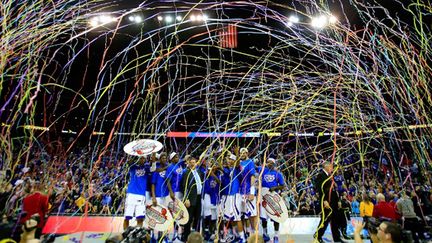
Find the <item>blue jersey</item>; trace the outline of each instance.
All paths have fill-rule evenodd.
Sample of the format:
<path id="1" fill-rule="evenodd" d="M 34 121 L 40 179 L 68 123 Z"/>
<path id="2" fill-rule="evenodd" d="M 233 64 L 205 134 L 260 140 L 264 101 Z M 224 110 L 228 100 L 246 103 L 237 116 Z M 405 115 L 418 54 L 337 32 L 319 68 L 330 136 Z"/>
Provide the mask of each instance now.
<path id="1" fill-rule="evenodd" d="M 126 192 L 135 194 L 140 195 L 145 195 L 145 194 L 147 187 L 147 179 L 149 175 L 149 171 L 146 170 L 146 166 L 144 165 L 132 165 L 129 169 L 130 179 L 127 190 Z"/>
<path id="2" fill-rule="evenodd" d="M 238 193 L 240 193 L 241 171 L 240 169 L 236 168 L 224 168 L 224 173 L 222 177 L 222 189 L 224 194 L 222 195 L 234 195 Z"/>
<path id="3" fill-rule="evenodd" d="M 155 187 L 155 196 L 158 197 L 165 197 L 169 195 L 168 182 L 167 173 L 164 169 L 164 171 L 158 172 L 153 172 L 152 179 L 152 183 Z"/>
<path id="4" fill-rule="evenodd" d="M 208 173 L 207 172 L 207 168 L 203 166 L 199 166 L 200 167 L 198 169 L 204 174 Z"/>
<path id="5" fill-rule="evenodd" d="M 230 170 L 226 167 L 223 167 L 222 172 L 220 176 L 221 183 L 220 188 L 220 193 L 221 197 L 223 195 L 228 195 L 228 186 L 227 186 L 229 183 L 227 185 L 226 180 L 227 182 L 226 175 L 226 170 Z M 229 182 L 229 179 L 228 180 Z"/>
<path id="6" fill-rule="evenodd" d="M 283 177 L 281 173 L 275 170 L 271 170 L 268 168 L 264 168 L 262 175 L 262 187 L 266 188 L 270 188 L 278 186 L 285 186 L 285 182 Z"/>
<path id="7" fill-rule="evenodd" d="M 151 172 L 151 167 L 152 163 L 150 162 L 146 162 L 144 166 L 145 166 L 146 170 L 147 172 L 148 170 L 147 183 L 146 190 L 147 192 L 151 192 L 151 186 L 152 176 L 153 172 Z"/>
<path id="8" fill-rule="evenodd" d="M 210 176 L 206 178 L 204 185 L 204 194 L 208 194 L 210 196 L 210 200 L 212 205 L 216 205 L 218 203 L 219 199 L 219 194 L 220 186 L 218 182 L 215 177 L 211 176 Z M 215 173 L 219 180 L 220 180 L 221 176 L 220 178 L 219 173 Z"/>
<path id="9" fill-rule="evenodd" d="M 184 169 L 183 163 L 178 162 L 180 163 L 170 165 L 167 169 L 167 178 L 169 178 L 173 192 L 177 192 L 181 191 L 180 184 L 181 182 Z"/>
<path id="10" fill-rule="evenodd" d="M 255 165 L 254 164 L 253 160 L 249 159 L 240 162 L 241 175 L 242 175 L 241 185 L 240 194 L 244 195 L 248 195 L 250 194 L 251 182 L 251 177 L 256 175 Z"/>

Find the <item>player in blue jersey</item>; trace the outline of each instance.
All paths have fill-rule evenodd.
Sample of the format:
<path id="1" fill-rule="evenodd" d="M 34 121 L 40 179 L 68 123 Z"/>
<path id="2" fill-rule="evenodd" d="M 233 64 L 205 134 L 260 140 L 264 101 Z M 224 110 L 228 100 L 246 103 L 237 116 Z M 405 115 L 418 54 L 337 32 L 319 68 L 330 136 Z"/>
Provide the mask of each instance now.
<path id="1" fill-rule="evenodd" d="M 169 157 L 171 163 L 172 164 L 168 166 L 167 171 L 167 178 L 169 178 L 171 184 L 172 190 L 174 193 L 175 197 L 181 200 L 183 199 L 183 197 L 182 188 L 180 188 L 180 184 L 185 166 L 184 162 L 180 160 L 178 154 L 174 152 L 172 152 Z"/>
<path id="2" fill-rule="evenodd" d="M 214 161 L 209 163 L 211 167 L 207 171 L 205 178 L 204 187 L 203 189 L 204 193 L 203 205 L 204 227 L 204 236 L 207 241 L 212 240 L 211 234 L 215 234 L 214 233 L 216 229 L 217 211 L 217 207 L 219 202 L 219 196 L 221 180 L 221 172 Z"/>
<path id="3" fill-rule="evenodd" d="M 138 226 L 142 227 L 143 220 L 145 216 L 146 202 L 146 197 L 147 179 L 150 174 L 149 167 L 145 165 L 145 157 L 140 157 L 137 163 L 131 165 L 129 169 L 130 180 L 127 189 L 126 193 L 125 208 L 124 213 L 125 217 L 123 225 L 125 230 L 129 225 L 129 220 L 136 216 Z"/>
<path id="4" fill-rule="evenodd" d="M 148 163 L 147 161 L 145 165 L 147 169 L 148 168 L 150 173 L 149 174 L 147 177 L 146 196 L 146 205 L 148 206 L 152 204 L 151 189 L 151 184 L 153 172 L 155 172 L 157 167 L 157 159 L 158 155 L 157 153 L 153 153 L 149 156 Z"/>
<path id="5" fill-rule="evenodd" d="M 248 233 L 251 234 L 255 231 L 257 220 L 257 199 L 255 193 L 255 180 L 257 175 L 254 162 L 253 160 L 249 158 L 249 152 L 247 148 L 240 148 L 240 162 L 241 176 L 242 176 L 240 193 L 242 197 L 242 214 L 245 220 L 249 219 L 250 223 L 247 228 Z"/>
<path id="6" fill-rule="evenodd" d="M 264 168 L 260 167 L 258 173 L 262 181 L 262 188 L 268 189 L 271 192 L 281 192 L 286 186 L 285 181 L 283 176 L 276 168 L 276 162 L 274 158 L 269 158 Z M 273 238 L 274 243 L 278 243 L 279 227 L 279 223 L 274 221 L 269 218 L 264 208 L 261 205 L 260 212 L 260 217 L 262 220 L 262 224 L 265 236 L 269 235 L 272 240 Z M 275 231 L 271 233 L 267 232 L 267 226 L 268 222 L 274 223 L 274 227 Z"/>
<path id="7" fill-rule="evenodd" d="M 171 185 L 169 180 L 167 177 L 167 170 L 162 168 L 167 168 L 167 153 L 161 153 L 159 160 L 158 167 L 154 173 L 153 171 L 152 180 L 151 190 L 152 202 L 154 206 L 159 204 L 166 207 L 168 204 L 168 197 L 170 196 L 174 199 L 174 194 L 172 191 Z"/>
<path id="8" fill-rule="evenodd" d="M 151 188 L 152 204 L 155 206 L 160 205 L 167 208 L 169 201 L 169 197 L 174 198 L 174 194 L 172 190 L 170 181 L 167 176 L 167 172 L 166 169 L 168 165 L 168 161 L 167 154 L 163 152 L 159 157 L 159 162 L 156 169 L 152 175 Z M 152 237 L 153 243 L 158 237 L 158 240 L 161 236 L 160 232 L 154 231 Z M 168 236 L 172 239 L 172 233 Z"/>
<path id="9" fill-rule="evenodd" d="M 220 186 L 219 194 L 218 209 L 217 208 L 218 213 L 217 217 L 219 218 L 217 227 L 220 231 L 220 235 L 223 236 L 224 234 L 224 227 L 226 223 L 224 216 L 224 202 L 225 204 L 228 188 L 229 180 L 228 178 L 228 183 L 225 178 L 226 174 L 225 171 L 229 169 L 229 163 L 230 163 L 229 159 L 229 155 L 224 158 L 221 154 L 220 156 L 221 160 L 222 160 L 220 164 L 223 166 L 219 169 L 221 183 Z"/>
<path id="10" fill-rule="evenodd" d="M 242 201 L 240 193 L 241 171 L 238 165 L 238 161 L 237 157 L 232 153 L 228 158 L 229 168 L 225 168 L 222 178 L 222 189 L 225 190 L 226 196 L 223 202 L 223 217 L 225 221 L 233 223 L 237 226 L 237 232 L 240 238 L 241 242 L 246 242 L 246 238 L 243 229 L 243 225 L 241 219 L 241 205 Z"/>
<path id="11" fill-rule="evenodd" d="M 171 163 L 168 167 L 166 173 L 167 173 L 167 177 L 170 182 L 171 188 L 174 194 L 175 198 L 180 199 L 178 200 L 183 200 L 183 191 L 181 191 L 185 188 L 181 188 L 181 179 L 182 181 L 183 172 L 186 167 L 183 161 L 180 160 L 179 156 L 176 152 L 172 152 L 169 157 L 169 159 Z M 182 228 L 178 225 L 176 225 L 175 230 L 175 234 L 177 234 L 176 239 L 174 242 L 178 242 L 178 239 L 181 239 L 182 235 Z"/>

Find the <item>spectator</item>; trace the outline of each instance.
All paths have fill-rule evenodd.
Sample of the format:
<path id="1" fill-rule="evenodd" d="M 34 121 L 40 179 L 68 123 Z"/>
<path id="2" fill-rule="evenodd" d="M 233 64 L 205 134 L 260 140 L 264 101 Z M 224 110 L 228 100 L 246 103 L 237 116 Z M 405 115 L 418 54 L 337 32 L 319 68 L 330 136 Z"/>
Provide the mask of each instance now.
<path id="1" fill-rule="evenodd" d="M 371 238 L 373 243 L 401 243 L 402 241 L 402 232 L 401 228 L 397 224 L 385 221 L 381 223 L 377 229 L 377 234 L 371 234 Z M 361 223 L 355 220 L 354 225 L 355 229 L 354 231 L 354 235 L 355 243 L 362 243 L 363 241 L 361 238 L 360 234 L 365 226 L 365 223 Z"/>
<path id="2" fill-rule="evenodd" d="M 186 243 L 202 243 L 204 242 L 203 239 L 202 235 L 198 232 L 193 232 L 191 233 L 190 233 L 187 239 Z"/>
<path id="3" fill-rule="evenodd" d="M 350 212 L 351 206 L 350 208 L 350 203 L 347 198 L 347 194 L 345 192 L 344 195 L 342 197 L 340 203 L 339 201 L 340 207 L 340 211 L 343 215 L 342 214 L 340 218 L 341 220 L 340 224 L 341 226 L 342 236 L 345 238 L 349 238 L 347 234 L 347 222 L 350 221 Z"/>
<path id="4" fill-rule="evenodd" d="M 20 243 L 36 243 L 40 242 L 39 238 L 40 237 L 36 235 L 36 232 L 38 228 L 38 224 L 40 223 L 40 219 L 39 214 L 34 214 L 26 220 L 22 226 L 23 233 L 21 235 Z"/>
<path id="5" fill-rule="evenodd" d="M 357 199 L 357 196 L 354 196 L 351 203 L 351 210 L 354 215 L 355 216 L 361 215 L 360 214 L 360 207 L 359 209 L 360 204 Z"/>
<path id="6" fill-rule="evenodd" d="M 365 194 L 364 192 L 362 200 L 363 199 L 360 203 L 360 216 L 363 217 L 363 222 L 367 223 L 365 224 L 367 225 L 369 216 L 370 217 L 372 217 L 373 213 L 374 204 L 370 201 L 370 199 L 366 193 Z"/>
<path id="7" fill-rule="evenodd" d="M 111 209 L 110 211 L 112 199 L 111 195 L 111 191 L 109 189 L 103 197 L 102 200 L 102 208 L 100 214 L 104 214 L 105 213 L 109 215 L 111 215 Z"/>
<path id="8" fill-rule="evenodd" d="M 402 216 L 402 220 L 403 224 L 405 230 L 409 230 L 412 232 L 413 238 L 416 242 L 420 242 L 420 238 L 423 238 L 424 228 L 422 224 L 420 222 L 415 212 L 413 203 L 411 199 L 408 195 L 411 193 L 403 191 L 402 190 L 401 197 L 397 202 L 396 205 L 398 213 Z"/>
<path id="9" fill-rule="evenodd" d="M 79 197 L 75 200 L 75 205 L 80 212 L 83 213 L 84 213 L 84 207 L 86 203 L 86 200 L 84 192 L 82 192 Z"/>
<path id="10" fill-rule="evenodd" d="M 378 202 L 374 207 L 373 212 L 373 217 L 380 219 L 388 220 L 394 222 L 396 222 L 399 217 L 397 214 L 395 209 L 390 203 L 386 202 L 385 197 L 382 193 L 378 193 L 376 197 Z"/>
<path id="11" fill-rule="evenodd" d="M 24 198 L 22 203 L 24 216 L 20 220 L 20 224 L 25 224 L 34 214 L 38 214 L 40 218 L 36 227 L 35 232 L 36 238 L 40 237 L 45 221 L 45 217 L 48 212 L 48 196 L 42 193 L 42 188 L 43 188 L 42 184 L 38 182 L 34 182 L 31 188 L 30 194 Z"/>

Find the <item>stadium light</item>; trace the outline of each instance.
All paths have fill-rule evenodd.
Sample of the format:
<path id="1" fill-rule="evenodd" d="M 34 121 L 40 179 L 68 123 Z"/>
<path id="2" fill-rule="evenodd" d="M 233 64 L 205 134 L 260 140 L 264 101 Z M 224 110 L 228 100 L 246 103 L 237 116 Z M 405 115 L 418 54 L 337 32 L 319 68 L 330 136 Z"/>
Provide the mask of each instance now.
<path id="1" fill-rule="evenodd" d="M 96 16 L 90 19 L 89 24 L 93 27 L 97 27 L 101 25 L 102 25 L 117 21 L 116 20 L 116 18 L 109 15 L 103 14 L 99 16 Z"/>
<path id="2" fill-rule="evenodd" d="M 93 17 L 89 22 L 89 23 L 91 26 L 92 27 L 96 27 L 100 24 L 99 23 L 98 17 Z"/>
<path id="3" fill-rule="evenodd" d="M 330 24 L 334 24 L 337 23 L 338 20 L 337 19 L 334 15 L 332 15 L 328 18 L 330 19 L 328 20 Z"/>
<path id="4" fill-rule="evenodd" d="M 161 16 L 159 16 L 157 17 L 158 21 L 162 21 L 163 19 L 163 17 Z"/>
<path id="5" fill-rule="evenodd" d="M 179 21 L 183 20 L 182 19 L 182 16 L 176 16 L 176 20 Z"/>
<path id="6" fill-rule="evenodd" d="M 132 22 L 134 22 L 138 24 L 142 22 L 142 17 L 138 15 L 134 15 L 136 16 L 129 16 L 129 20 Z"/>
<path id="7" fill-rule="evenodd" d="M 99 22 L 102 24 L 107 24 L 111 22 L 114 22 L 116 19 L 115 18 L 108 15 L 103 15 L 99 16 Z"/>
<path id="8" fill-rule="evenodd" d="M 190 20 L 194 22 L 197 21 L 202 22 L 202 21 L 204 22 L 208 20 L 208 16 L 204 14 L 195 14 L 197 15 L 192 14 L 189 18 Z"/>
<path id="9" fill-rule="evenodd" d="M 328 18 L 324 15 L 320 15 L 322 16 L 312 18 L 312 19 L 311 23 L 312 27 L 319 29 L 324 28 L 328 23 Z"/>
<path id="10" fill-rule="evenodd" d="M 290 21 L 288 22 L 294 23 L 298 23 L 299 22 L 299 18 L 297 16 L 291 15 L 293 16 L 290 16 L 288 20 Z"/>
<path id="11" fill-rule="evenodd" d="M 173 19 L 172 17 L 168 15 L 168 16 L 165 17 L 165 21 L 166 23 L 170 23 L 174 20 Z"/>

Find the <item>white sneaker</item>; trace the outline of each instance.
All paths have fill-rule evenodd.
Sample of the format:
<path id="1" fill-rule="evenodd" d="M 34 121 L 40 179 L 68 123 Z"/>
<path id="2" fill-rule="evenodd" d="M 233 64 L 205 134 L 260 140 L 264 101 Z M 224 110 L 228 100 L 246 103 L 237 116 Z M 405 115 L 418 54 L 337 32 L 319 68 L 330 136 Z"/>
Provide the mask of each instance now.
<path id="1" fill-rule="evenodd" d="M 228 243 L 233 242 L 237 239 L 236 238 L 233 234 L 227 234 L 225 237 L 220 239 L 220 242 L 223 243 Z"/>

